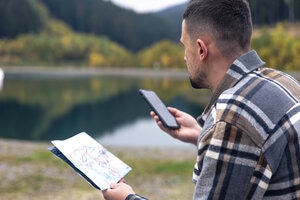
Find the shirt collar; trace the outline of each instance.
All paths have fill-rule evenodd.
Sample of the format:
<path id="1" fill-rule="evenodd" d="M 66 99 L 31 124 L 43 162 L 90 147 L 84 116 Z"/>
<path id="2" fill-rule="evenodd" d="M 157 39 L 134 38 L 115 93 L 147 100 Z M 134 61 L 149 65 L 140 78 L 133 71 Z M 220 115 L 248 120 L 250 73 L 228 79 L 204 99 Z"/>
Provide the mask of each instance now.
<path id="1" fill-rule="evenodd" d="M 242 56 L 236 59 L 228 70 L 224 77 L 217 88 L 212 97 L 210 101 L 206 107 L 203 113 L 205 115 L 207 115 L 210 111 L 212 107 L 216 102 L 220 95 L 226 90 L 234 86 L 241 79 L 246 75 L 259 68 L 266 64 L 262 61 L 256 52 L 256 51 L 252 50 L 242 55 Z M 199 116 L 198 121 L 203 117 Z"/>
<path id="2" fill-rule="evenodd" d="M 252 50 L 244 54 L 235 60 L 227 72 L 227 74 L 235 79 L 239 80 L 244 76 L 249 73 L 255 70 L 256 70 L 266 64 L 261 60 L 256 52 L 257 51 Z"/>

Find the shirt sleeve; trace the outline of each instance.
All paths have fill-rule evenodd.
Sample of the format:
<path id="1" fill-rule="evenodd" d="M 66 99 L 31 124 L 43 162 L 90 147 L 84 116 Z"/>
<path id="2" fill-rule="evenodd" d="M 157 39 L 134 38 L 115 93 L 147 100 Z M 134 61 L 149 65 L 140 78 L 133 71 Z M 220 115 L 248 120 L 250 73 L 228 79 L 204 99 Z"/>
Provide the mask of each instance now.
<path id="1" fill-rule="evenodd" d="M 127 196 L 125 200 L 148 200 L 148 199 L 137 194 L 131 194 Z"/>
<path id="2" fill-rule="evenodd" d="M 251 180 L 253 177 L 254 172 L 260 160 L 261 152 L 260 148 L 255 144 L 247 134 L 237 127 L 225 122 L 217 122 L 200 140 L 198 146 L 197 166 L 199 172 L 195 188 L 194 199 L 246 199 L 250 187 L 251 189 Z"/>

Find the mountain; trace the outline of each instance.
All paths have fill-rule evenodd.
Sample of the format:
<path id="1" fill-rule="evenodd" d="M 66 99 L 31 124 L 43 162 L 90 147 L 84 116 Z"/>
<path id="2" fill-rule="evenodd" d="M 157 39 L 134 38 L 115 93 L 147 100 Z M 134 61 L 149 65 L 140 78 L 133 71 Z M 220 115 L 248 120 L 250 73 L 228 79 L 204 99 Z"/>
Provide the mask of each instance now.
<path id="1" fill-rule="evenodd" d="M 156 13 L 139 14 L 131 10 L 129 10 L 117 6 L 110 1 L 104 0 L 21 0 L 0 0 L 0 38 L 14 38 L 21 34 L 32 33 L 39 33 L 45 26 L 49 24 L 53 17 L 57 21 L 61 21 L 76 32 L 91 34 L 98 36 L 104 36 L 133 52 L 136 52 L 164 39 L 174 40 L 178 41 L 180 34 L 181 18 L 183 7 L 179 6 L 169 8 Z"/>
<path id="2" fill-rule="evenodd" d="M 117 6 L 110 1 L 98 0 L 40 0 L 47 8 L 53 17 L 65 22 L 72 27 L 72 29 L 78 32 L 88 33 L 96 35 L 103 35 L 132 51 L 136 52 L 162 39 L 170 39 L 169 31 L 170 29 L 169 25 L 161 18 L 152 14 L 138 14 L 132 11 Z"/>
<path id="3" fill-rule="evenodd" d="M 97 35 L 104 35 L 130 50 L 136 52 L 161 40 L 166 39 L 177 41 L 179 40 L 181 33 L 181 29 L 182 15 L 188 3 L 181 4 L 153 13 L 139 14 L 134 12 L 134 11 L 119 7 L 110 1 L 100 0 L 41 0 L 46 6 L 52 15 L 56 18 L 63 21 L 72 27 L 75 31 L 80 32 L 89 33 Z"/>
<path id="4" fill-rule="evenodd" d="M 189 3 L 185 3 L 170 7 L 166 9 L 153 13 L 154 15 L 159 17 L 163 19 L 170 27 L 170 38 L 175 41 L 178 41 L 181 35 L 181 28 L 182 18 L 184 11 L 186 8 L 188 4 Z"/>

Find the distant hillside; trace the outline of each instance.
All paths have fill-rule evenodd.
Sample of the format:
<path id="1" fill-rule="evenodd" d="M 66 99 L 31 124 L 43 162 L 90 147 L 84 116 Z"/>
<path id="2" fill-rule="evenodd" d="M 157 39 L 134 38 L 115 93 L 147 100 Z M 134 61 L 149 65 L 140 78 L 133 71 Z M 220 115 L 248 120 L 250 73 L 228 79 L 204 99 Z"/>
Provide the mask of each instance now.
<path id="1" fill-rule="evenodd" d="M 154 13 L 155 15 L 161 17 L 170 27 L 171 28 L 170 37 L 173 40 L 178 41 L 181 35 L 181 28 L 182 18 L 184 11 L 186 8 L 188 4 L 189 3 L 185 3 L 165 9 L 158 12 Z"/>
<path id="2" fill-rule="evenodd" d="M 54 17 L 57 21 L 61 21 L 76 32 L 90 34 L 98 36 L 104 36 L 126 48 L 132 52 L 137 52 L 159 41 L 166 39 L 176 41 L 180 38 L 182 15 L 186 7 L 187 3 L 172 7 L 166 9 L 156 13 L 140 14 L 134 12 L 117 6 L 108 0 L 0 0 L 0 38 L 7 38 L 12 39 L 20 35 L 31 33 L 38 33 L 50 24 Z M 300 1 L 274 0 L 248 0 L 252 11 L 253 21 L 254 25 L 273 25 L 281 21 L 295 22 L 300 20 Z"/>
<path id="3" fill-rule="evenodd" d="M 132 11 L 121 8 L 117 6 L 109 1 L 93 0 L 40 0 L 46 5 L 52 16 L 70 25 L 75 31 L 80 32 L 89 33 L 97 35 L 104 35 L 108 37 L 112 40 L 120 44 L 130 50 L 135 52 L 160 40 L 165 39 L 170 39 L 168 32 L 170 29 L 169 25 L 162 19 L 152 14 L 138 14 Z"/>
<path id="4" fill-rule="evenodd" d="M 300 1 L 295 1 L 273 0 L 263 0 L 259 1 L 253 0 L 248 0 L 251 8 L 253 24 L 261 26 L 262 25 L 273 25 L 281 21 L 285 21 L 294 22 L 300 20 Z M 160 17 L 166 21 L 166 22 L 171 28 L 170 38 L 175 41 L 179 40 L 181 33 L 181 28 L 182 16 L 186 7 L 187 7 L 188 3 L 184 3 L 182 4 L 168 8 L 164 10 L 154 13 L 155 15 Z"/>

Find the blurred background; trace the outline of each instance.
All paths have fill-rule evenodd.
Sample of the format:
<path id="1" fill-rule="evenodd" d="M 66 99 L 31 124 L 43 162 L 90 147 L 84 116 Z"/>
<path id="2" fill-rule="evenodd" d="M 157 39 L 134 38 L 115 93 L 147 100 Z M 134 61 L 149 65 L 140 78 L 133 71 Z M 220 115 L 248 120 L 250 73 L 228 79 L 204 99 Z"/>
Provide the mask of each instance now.
<path id="1" fill-rule="evenodd" d="M 149 115 L 150 109 L 138 93 L 139 88 L 154 90 L 168 106 L 176 107 L 196 117 L 202 112 L 211 95 L 209 91 L 191 89 L 183 58 L 184 54 L 183 47 L 179 44 L 182 16 L 189 0 L 0 0 L 0 69 L 0 82 L 4 76 L 4 81 L 0 85 L 0 161 L 0 199 L 93 199 L 102 198 L 98 191 L 91 191 L 91 187 L 82 185 L 83 180 L 75 178 L 73 171 L 58 161 L 46 149 L 52 139 L 65 139 L 83 131 L 95 138 L 103 145 L 113 147 L 115 153 L 135 169 L 127 178 L 145 196 L 149 195 L 153 199 L 163 198 L 170 199 L 191 199 L 192 189 L 190 177 L 194 162 L 194 154 L 188 152 L 192 147 L 172 139 L 161 131 Z M 252 46 L 269 66 L 291 73 L 299 80 L 300 58 L 300 0 L 249 0 L 252 11 L 254 27 Z M 156 150 L 147 153 L 147 148 L 159 148 L 169 151 L 165 153 Z M 173 155 L 169 150 L 173 148 L 179 148 Z M 131 147 L 138 147 L 139 151 L 132 151 Z"/>
<path id="2" fill-rule="evenodd" d="M 0 96 L 0 118 L 1 122 L 0 137 L 26 140 L 47 141 L 66 138 L 83 130 L 100 139 L 104 137 L 107 143 L 120 141 L 124 144 L 127 137 L 129 142 L 138 135 L 142 142 L 144 137 L 151 135 L 150 139 L 145 139 L 146 143 L 151 141 L 152 134 L 144 134 L 145 130 L 159 131 L 149 116 L 149 109 L 139 96 L 138 88 L 154 89 L 168 105 L 178 107 L 196 116 L 200 114 L 209 97 L 209 93 L 192 90 L 189 86 L 183 58 L 183 49 L 179 44 L 182 16 L 188 0 L 166 1 L 106 0 L 0 0 L 0 66 L 5 72 L 4 84 Z M 270 66 L 289 71 L 297 71 L 300 66 L 300 0 L 263 0 L 259 1 L 249 0 L 255 25 L 252 46 Z M 131 138 L 125 132 L 139 133 Z M 158 144 L 161 138 L 151 144 Z M 168 139 L 164 145 L 171 143 Z"/>

